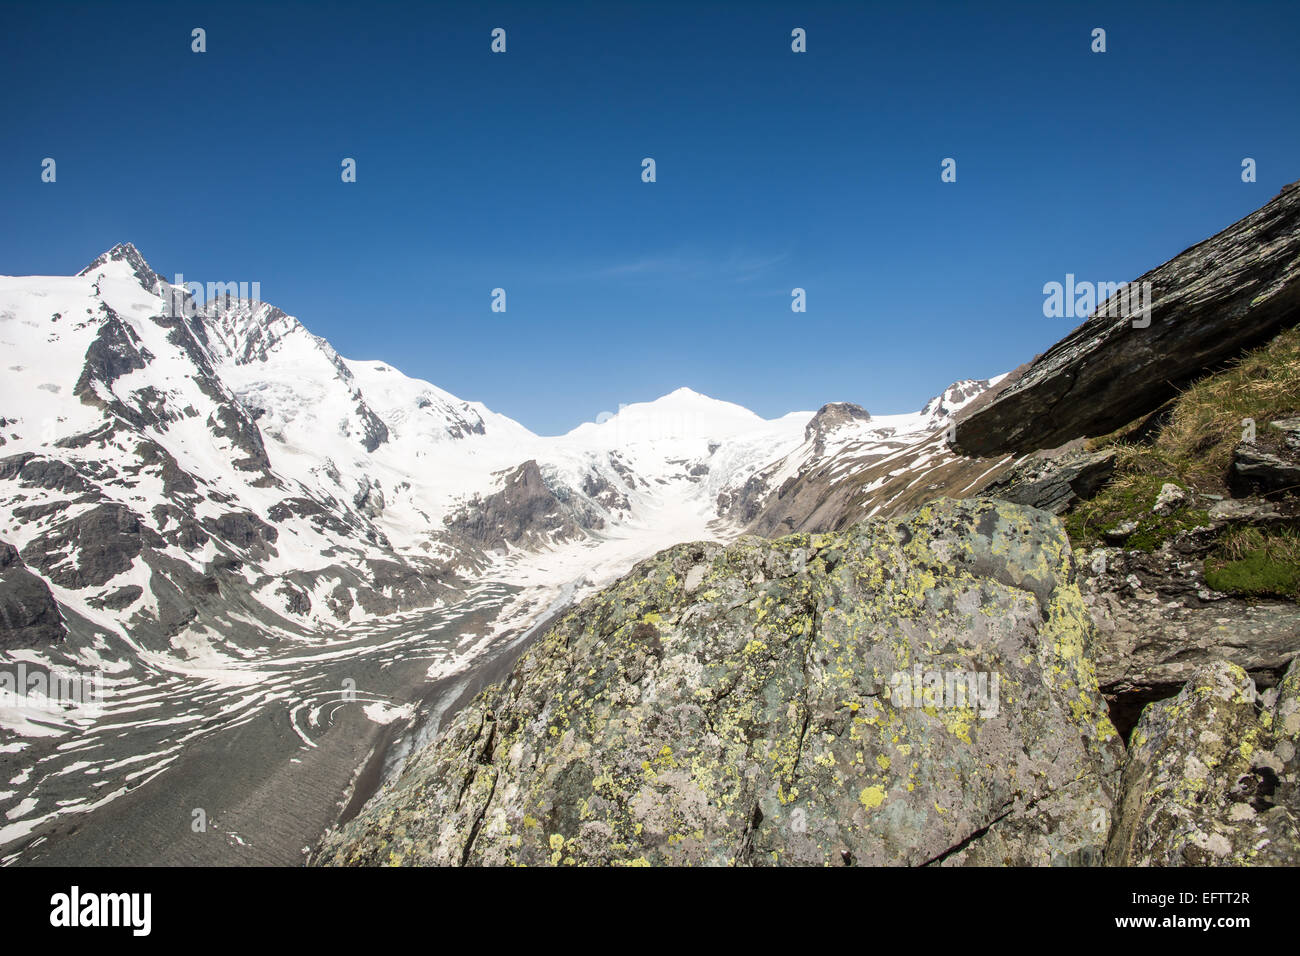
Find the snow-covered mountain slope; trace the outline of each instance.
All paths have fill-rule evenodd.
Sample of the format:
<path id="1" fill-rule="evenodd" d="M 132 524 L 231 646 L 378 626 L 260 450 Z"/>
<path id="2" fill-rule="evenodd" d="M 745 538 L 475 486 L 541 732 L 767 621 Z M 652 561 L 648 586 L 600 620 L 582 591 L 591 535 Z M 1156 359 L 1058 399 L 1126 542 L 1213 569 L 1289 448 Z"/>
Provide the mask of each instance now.
<path id="1" fill-rule="evenodd" d="M 200 305 L 162 279 L 131 245 L 118 245 L 76 276 L 0 278 L 0 542 L 13 546 L 5 574 L 23 575 L 25 593 L 43 581 L 68 633 L 81 645 L 118 660 L 147 652 L 193 657 L 204 648 L 235 654 L 259 644 L 323 633 L 350 623 L 435 605 L 484 577 L 513 583 L 600 584 L 659 548 L 687 539 L 732 537 L 747 526 L 770 531 L 790 525 L 785 489 L 791 481 L 833 486 L 936 432 L 993 383 L 958 382 L 916 414 L 876 418 L 843 403 L 768 421 L 739 406 L 682 388 L 653 402 L 632 404 L 559 437 L 542 437 L 479 403 L 465 401 L 379 361 L 348 361 L 293 317 L 266 303 L 228 296 Z M 48 612 L 36 626 L 27 611 L 2 607 L 9 644 L 51 639 Z"/>
<path id="2" fill-rule="evenodd" d="M 266 439 L 257 421 L 266 410 L 239 394 L 246 382 L 234 374 L 249 337 L 219 336 L 203 315 L 174 317 L 164 305 L 165 285 L 131 247 L 118 246 L 74 278 L 0 278 L 0 348 L 5 356 L 0 435 L 0 538 L 15 546 L 26 566 L 47 581 L 71 629 L 99 640 L 109 633 L 135 650 L 166 646 L 183 633 L 221 640 L 239 629 L 241 643 L 396 609 L 434 604 L 448 591 L 449 567 L 430 560 L 418 566 L 400 556 L 335 483 L 306 480 L 311 470 L 297 468 L 289 446 Z M 302 328 L 268 307 L 257 307 L 266 330 Z M 322 406 L 348 387 L 343 380 L 321 384 Z M 364 448 L 364 436 L 355 428 L 344 436 Z M 365 416 L 362 407 L 346 427 Z"/>

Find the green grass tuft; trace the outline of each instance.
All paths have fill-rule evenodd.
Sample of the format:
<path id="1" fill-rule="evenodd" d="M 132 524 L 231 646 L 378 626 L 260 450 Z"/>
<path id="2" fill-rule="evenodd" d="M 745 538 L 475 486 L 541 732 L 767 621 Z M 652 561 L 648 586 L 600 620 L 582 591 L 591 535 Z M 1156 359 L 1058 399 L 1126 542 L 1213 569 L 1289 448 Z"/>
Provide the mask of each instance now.
<path id="1" fill-rule="evenodd" d="M 1204 564 L 1206 584 L 1218 591 L 1256 596 L 1271 596 L 1300 599 L 1300 534 L 1292 529 L 1276 529 L 1242 528 L 1225 534 Z"/>
<path id="2" fill-rule="evenodd" d="M 1089 444 L 1093 448 L 1112 446 L 1118 451 L 1117 475 L 1167 475 L 1165 479 L 1198 492 L 1223 493 L 1234 447 L 1242 440 L 1242 419 L 1251 418 L 1256 422 L 1257 443 L 1266 448 L 1281 440 L 1268 422 L 1300 411 L 1300 326 L 1283 332 L 1265 346 L 1248 353 L 1226 369 L 1206 376 L 1188 387 L 1171 403 L 1168 421 L 1150 445 L 1132 441 L 1133 424 Z"/>
<path id="3" fill-rule="evenodd" d="M 1162 484 L 1169 481 L 1194 494 L 1231 495 L 1226 484 L 1234 447 L 1242 440 L 1242 419 L 1251 418 L 1256 422 L 1256 441 L 1263 450 L 1277 449 L 1282 437 L 1268 423 L 1300 412 L 1300 331 L 1299 327 L 1281 333 L 1265 346 L 1248 353 L 1230 365 L 1195 382 L 1170 402 L 1161 418 L 1166 422 L 1153 437 L 1139 441 L 1138 430 L 1145 418 L 1089 443 L 1090 448 L 1113 447 L 1118 454 L 1114 476 L 1093 500 L 1081 503 L 1063 520 L 1075 546 L 1091 547 L 1104 542 L 1103 533 L 1131 520 L 1139 522 L 1136 531 L 1120 546 L 1131 550 L 1152 551 L 1179 532 L 1209 523 L 1205 510 L 1187 509 L 1164 519 L 1149 513 Z M 1217 556 L 1215 574 L 1241 588 L 1286 588 L 1288 568 L 1266 569 L 1260 560 L 1277 560 L 1276 544 L 1261 557 L 1253 552 Z M 1279 593 L 1247 590 L 1242 593 Z"/>
<path id="4" fill-rule="evenodd" d="M 1208 525 L 1208 514 L 1204 509 L 1183 508 L 1168 516 L 1155 515 L 1151 511 L 1163 486 L 1170 478 L 1128 474 L 1114 479 L 1093 499 L 1080 503 L 1065 519 L 1067 534 L 1076 546 L 1091 547 L 1103 542 L 1103 534 L 1129 521 L 1137 521 L 1137 527 L 1122 545 L 1125 549 L 1151 552 L 1178 532 Z"/>

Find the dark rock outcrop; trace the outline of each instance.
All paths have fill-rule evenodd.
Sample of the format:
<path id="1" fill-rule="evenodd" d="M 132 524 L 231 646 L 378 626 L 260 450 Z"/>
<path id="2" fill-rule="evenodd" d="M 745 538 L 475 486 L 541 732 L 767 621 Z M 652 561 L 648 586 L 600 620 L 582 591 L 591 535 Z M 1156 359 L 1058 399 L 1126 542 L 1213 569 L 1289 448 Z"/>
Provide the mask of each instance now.
<path id="1" fill-rule="evenodd" d="M 102 596 L 88 599 L 90 605 L 97 608 L 113 610 L 122 610 L 133 604 L 143 596 L 143 589 L 137 585 L 127 585 L 116 589 L 109 593 Z"/>
<path id="2" fill-rule="evenodd" d="M 381 516 L 386 506 L 385 498 L 381 487 L 378 482 L 372 482 L 367 476 L 362 486 L 353 497 L 352 502 L 354 508 L 367 518 L 374 519 Z"/>
<path id="3" fill-rule="evenodd" d="M 1300 494 L 1300 461 L 1288 459 L 1264 450 L 1253 444 L 1242 443 L 1235 448 L 1229 476 L 1229 485 L 1234 495 L 1241 496 L 1260 494 L 1271 497 L 1286 494 Z"/>
<path id="4" fill-rule="evenodd" d="M 159 548 L 165 546 L 162 537 L 142 521 L 140 516 L 123 504 L 103 503 L 65 519 L 27 544 L 22 557 L 53 582 L 61 586 L 76 589 L 102 585 L 117 575 L 130 569 L 144 547 Z"/>
<path id="5" fill-rule="evenodd" d="M 1101 305 L 1086 322 L 1032 363 L 1020 379 L 988 405 L 965 418 L 958 427 L 954 448 L 964 455 L 985 456 L 1055 447 L 1072 439 L 1109 433 L 1160 407 L 1182 385 L 1300 321 L 1300 188 L 1289 188 L 1260 209 L 1137 279 L 1152 284 L 1150 326 L 1135 327 L 1132 311 L 1110 318 Z"/>
<path id="6" fill-rule="evenodd" d="M 1052 458 L 1040 459 L 1036 458 L 1024 463 L 985 488 L 980 495 L 1038 508 L 1060 515 L 1079 501 L 1091 499 L 1114 472 L 1117 456 L 1113 448 L 1096 452 L 1076 452 Z"/>
<path id="7" fill-rule="evenodd" d="M 58 606 L 50 590 L 42 580 L 25 566 L 15 548 L 8 543 L 0 542 L 0 650 L 37 647 L 61 642 L 67 634 Z"/>
<path id="8" fill-rule="evenodd" d="M 447 529 L 456 536 L 489 549 L 518 544 L 525 541 L 552 540 L 573 537 L 582 532 L 560 500 L 544 480 L 537 462 L 530 459 L 504 476 L 500 490 L 493 494 L 475 499 L 445 521 Z"/>
<path id="9" fill-rule="evenodd" d="M 582 487 L 583 494 L 600 506 L 611 512 L 630 512 L 631 504 L 626 494 L 612 483 L 600 473 L 593 469 L 584 476 Z M 707 473 L 707 465 L 704 472 Z"/>
<path id="10" fill-rule="evenodd" d="M 78 494 L 90 490 L 88 484 L 74 468 L 65 462 L 53 458 L 34 457 L 23 465 L 17 476 L 20 482 L 24 487 Z"/>
<path id="11" fill-rule="evenodd" d="M 99 305 L 105 315 L 98 333 L 87 350 L 81 374 L 73 390 L 83 403 L 115 415 L 138 429 L 158 422 L 157 414 L 127 405 L 112 394 L 112 385 L 119 379 L 133 372 L 146 368 L 153 358 L 134 330 L 105 304 Z"/>
<path id="12" fill-rule="evenodd" d="M 812 443 L 814 454 L 819 455 L 824 453 L 829 433 L 840 426 L 853 422 L 870 422 L 871 416 L 865 409 L 858 405 L 846 402 L 835 402 L 823 405 L 805 427 L 804 440 Z"/>
<path id="13" fill-rule="evenodd" d="M 18 477 L 23 467 L 37 456 L 32 452 L 24 452 L 18 454 L 0 458 L 0 480 L 12 480 Z"/>
<path id="14" fill-rule="evenodd" d="M 229 545 L 241 550 L 250 551 L 260 558 L 275 553 L 273 547 L 278 538 L 278 530 L 249 511 L 228 512 L 203 522 L 207 531 Z"/>
<path id="15" fill-rule="evenodd" d="M 1300 418 L 1292 417 L 1271 422 L 1264 438 L 1270 443 L 1266 446 L 1255 442 L 1241 442 L 1234 450 L 1227 484 L 1235 496 L 1242 497 L 1257 494 L 1272 498 L 1284 496 L 1300 496 Z"/>

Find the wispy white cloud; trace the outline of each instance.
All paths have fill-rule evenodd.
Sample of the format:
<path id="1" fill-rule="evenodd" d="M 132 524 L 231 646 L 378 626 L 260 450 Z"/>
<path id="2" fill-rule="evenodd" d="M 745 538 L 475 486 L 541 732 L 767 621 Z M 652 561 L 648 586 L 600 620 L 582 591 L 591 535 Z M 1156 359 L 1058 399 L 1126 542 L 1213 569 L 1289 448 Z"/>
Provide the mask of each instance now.
<path id="1" fill-rule="evenodd" d="M 768 270 L 789 258 L 789 253 L 761 254 L 738 250 L 711 254 L 705 251 L 692 250 L 645 256 L 597 268 L 590 275 L 595 278 L 631 278 L 635 277 L 746 282 L 761 278 Z"/>

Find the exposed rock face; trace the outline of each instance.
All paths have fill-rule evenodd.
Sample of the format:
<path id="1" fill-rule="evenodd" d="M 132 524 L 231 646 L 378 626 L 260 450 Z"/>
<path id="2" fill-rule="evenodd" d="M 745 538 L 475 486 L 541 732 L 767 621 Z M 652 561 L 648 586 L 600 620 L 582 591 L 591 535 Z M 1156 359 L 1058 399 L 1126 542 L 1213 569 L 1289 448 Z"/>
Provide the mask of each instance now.
<path id="1" fill-rule="evenodd" d="M 378 483 L 366 478 L 364 483 L 353 498 L 353 505 L 366 517 L 374 519 L 381 516 L 385 507 L 385 501 L 382 489 Z"/>
<path id="2" fill-rule="evenodd" d="M 1234 450 L 1230 476 L 1230 486 L 1235 494 L 1244 496 L 1254 493 L 1273 495 L 1291 493 L 1300 488 L 1300 461 L 1289 460 L 1281 456 L 1264 451 L 1253 445 L 1243 443 Z"/>
<path id="3" fill-rule="evenodd" d="M 1090 657 L 1091 624 L 1074 583 L 1072 557 L 1060 526 L 1044 512 L 996 502 L 941 500 L 903 520 L 866 522 L 840 533 L 676 546 L 641 564 L 628 577 L 580 605 L 522 658 L 505 684 L 483 692 L 354 820 L 328 838 L 314 861 L 326 864 L 766 864 L 1087 863 L 1100 861 L 1123 753 L 1097 688 Z"/>
<path id="4" fill-rule="evenodd" d="M 1134 732 L 1124 776 L 1124 792 L 1107 858 L 1116 865 L 1297 865 L 1300 861 L 1300 761 L 1296 757 L 1300 736 L 1300 664 L 1293 664 L 1279 687 L 1261 701 L 1249 676 L 1234 665 L 1219 660 L 1198 670 L 1176 697 L 1148 706 Z"/>
<path id="5" fill-rule="evenodd" d="M 56 584 L 73 589 L 103 585 L 117 575 L 130 569 L 144 547 L 161 548 L 165 544 L 158 534 L 141 522 L 140 517 L 125 505 L 105 503 L 67 518 L 30 542 L 24 550 L 24 558 Z"/>
<path id="6" fill-rule="evenodd" d="M 1239 497 L 1254 494 L 1261 494 L 1271 498 L 1287 495 L 1300 495 L 1300 418 L 1292 417 L 1271 422 L 1265 437 L 1269 446 L 1243 442 L 1235 448 L 1228 480 L 1229 488 Z"/>
<path id="7" fill-rule="evenodd" d="M 66 630 L 53 595 L 43 581 L 24 565 L 15 548 L 8 543 L 0 542 L 0 650 L 34 647 L 60 642 L 66 635 Z"/>
<path id="8" fill-rule="evenodd" d="M 547 485 L 535 460 L 529 460 L 505 476 L 500 491 L 474 500 L 446 522 L 448 530 L 463 538 L 488 548 L 503 548 L 507 544 L 571 537 L 582 533 L 555 494 Z"/>
<path id="9" fill-rule="evenodd" d="M 958 429 L 954 446 L 961 454 L 983 456 L 1055 447 L 1077 437 L 1104 435 L 1155 409 L 1191 379 L 1300 321 L 1300 189 L 1290 187 L 1262 208 L 1136 280 L 1152 283 L 1150 327 L 1135 328 L 1132 312 L 1108 318 L 1101 306 L 1089 319 L 1032 363 L 1022 377 L 986 406 L 967 416 Z"/>
<path id="10" fill-rule="evenodd" d="M 1218 659 L 1243 667 L 1260 686 L 1272 686 L 1300 651 L 1300 605 L 1282 598 L 1238 597 L 1216 592 L 1205 581 L 1203 563 L 1218 534 L 1229 527 L 1284 525 L 1296 520 L 1294 515 L 1262 505 L 1256 502 L 1220 502 L 1210 509 L 1207 524 L 1198 530 L 1182 532 L 1153 552 L 1127 551 L 1115 546 L 1077 552 L 1080 589 L 1098 631 L 1096 647 L 1098 680 L 1104 693 L 1113 700 L 1131 702 L 1133 707 L 1176 693 L 1198 668 Z"/>
<path id="11" fill-rule="evenodd" d="M 101 306 L 105 318 L 96 337 L 87 350 L 83 368 L 74 390 L 80 399 L 87 404 L 104 409 L 136 427 L 141 428 L 158 420 L 157 411 L 147 406 L 142 409 L 130 407 L 111 393 L 111 386 L 123 377 L 147 367 L 152 356 L 140 341 L 138 334 L 105 304 Z"/>
<path id="12" fill-rule="evenodd" d="M 583 494 L 596 503 L 612 513 L 623 514 L 631 511 L 631 503 L 624 491 L 617 487 L 601 474 L 591 471 L 584 477 L 582 487 Z"/>
<path id="13" fill-rule="evenodd" d="M 75 469 L 65 462 L 39 456 L 29 452 L 0 460 L 0 477 L 18 480 L 24 487 L 66 492 L 72 494 L 84 493 L 89 490 L 89 486 Z"/>
<path id="14" fill-rule="evenodd" d="M 824 405 L 809 422 L 805 428 L 805 440 L 813 444 L 814 453 L 819 455 L 824 453 L 828 434 L 835 429 L 845 424 L 853 422 L 867 422 L 871 420 L 870 414 L 859 405 L 846 402 L 836 402 Z"/>
<path id="15" fill-rule="evenodd" d="M 1092 453 L 1078 452 L 1051 459 L 1034 459 L 1021 465 L 983 489 L 982 495 L 1042 509 L 1060 515 L 1079 501 L 1090 499 L 1113 474 L 1117 456 L 1113 448 Z"/>

